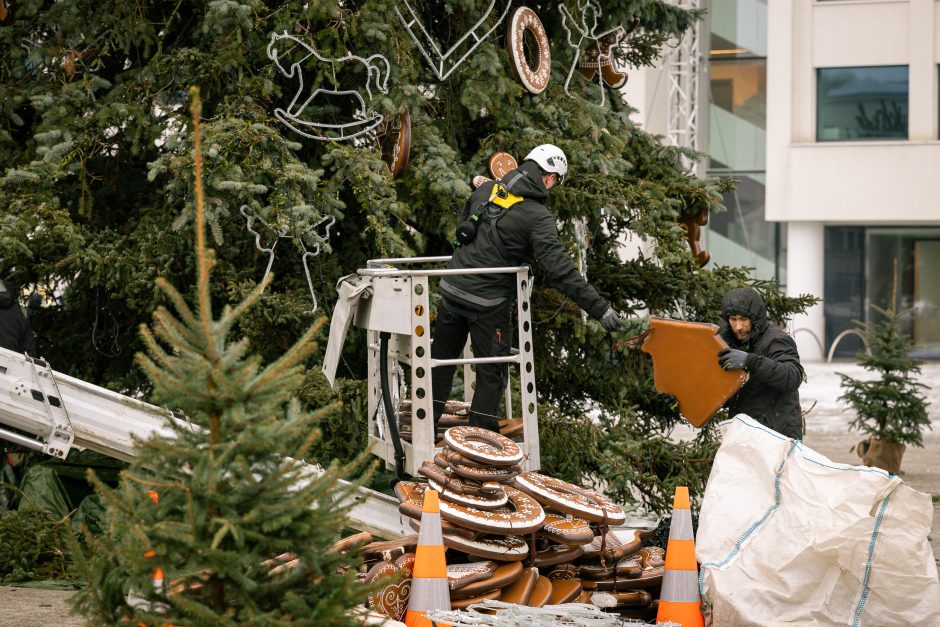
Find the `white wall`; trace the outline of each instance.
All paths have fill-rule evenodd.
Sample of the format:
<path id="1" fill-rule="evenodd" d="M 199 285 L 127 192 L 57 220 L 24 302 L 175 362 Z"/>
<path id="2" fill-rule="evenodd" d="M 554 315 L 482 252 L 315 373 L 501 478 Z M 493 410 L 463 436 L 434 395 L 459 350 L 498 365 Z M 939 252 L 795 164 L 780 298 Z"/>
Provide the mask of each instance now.
<path id="1" fill-rule="evenodd" d="M 628 104 L 638 111 L 630 118 L 646 131 L 654 134 L 665 135 L 667 131 L 668 95 L 668 78 L 664 70 L 660 65 L 654 68 L 628 69 L 629 76 L 627 84 L 620 90 Z"/>
<path id="2" fill-rule="evenodd" d="M 824 228 L 821 222 L 792 222 L 788 229 L 787 277 L 787 295 L 794 296 L 808 294 L 819 297 L 824 297 Z M 791 332 L 796 344 L 802 361 L 818 361 L 824 359 L 825 325 L 823 304 L 821 302 L 801 314 L 795 315 L 790 324 Z"/>
<path id="3" fill-rule="evenodd" d="M 935 0 L 853 0 L 820 2 L 812 0 L 775 1 L 768 3 L 767 219 L 777 221 L 815 221 L 829 223 L 877 224 L 896 223 L 940 224 L 940 143 L 937 139 L 938 101 L 937 64 L 940 59 L 940 11 Z M 815 142 L 816 68 L 867 65 L 907 65 L 909 69 L 909 142 Z"/>

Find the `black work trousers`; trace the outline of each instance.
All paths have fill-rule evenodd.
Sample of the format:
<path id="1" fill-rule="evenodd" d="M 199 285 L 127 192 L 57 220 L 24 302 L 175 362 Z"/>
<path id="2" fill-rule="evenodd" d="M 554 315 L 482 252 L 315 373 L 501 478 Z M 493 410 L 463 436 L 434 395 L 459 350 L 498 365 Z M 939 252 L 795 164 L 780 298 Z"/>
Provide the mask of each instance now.
<path id="1" fill-rule="evenodd" d="M 513 338 L 512 312 L 515 303 L 510 299 L 494 308 L 481 311 L 465 309 L 444 299 L 438 309 L 434 327 L 431 354 L 434 359 L 452 359 L 460 357 L 469 334 L 474 357 L 509 356 Z M 477 364 L 475 368 L 476 382 L 471 405 L 470 424 L 498 432 L 500 401 L 508 381 L 508 363 L 493 364 Z M 432 380 L 435 426 L 437 425 L 451 391 L 456 366 L 438 366 L 433 369 Z"/>

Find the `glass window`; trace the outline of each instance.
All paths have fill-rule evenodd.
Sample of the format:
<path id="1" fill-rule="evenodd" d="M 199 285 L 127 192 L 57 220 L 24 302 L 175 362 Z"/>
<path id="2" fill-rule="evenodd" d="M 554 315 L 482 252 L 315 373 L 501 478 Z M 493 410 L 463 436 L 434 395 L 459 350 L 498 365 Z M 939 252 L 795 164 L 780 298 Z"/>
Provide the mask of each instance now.
<path id="1" fill-rule="evenodd" d="M 908 66 L 879 66 L 875 67 L 823 68 L 817 69 L 817 141 L 850 141 L 880 139 L 908 139 Z"/>
<path id="2" fill-rule="evenodd" d="M 897 309 L 903 313 L 900 322 L 901 330 L 913 338 L 912 356 L 922 359 L 940 359 L 940 283 L 935 278 L 940 270 L 940 228 L 934 227 L 825 227 L 825 289 L 826 350 L 843 331 L 855 328 L 855 320 L 877 321 L 881 315 L 869 305 L 888 308 L 895 293 Z M 855 335 L 847 335 L 840 340 L 834 355 L 850 359 L 863 345 Z M 898 269 L 897 284 L 892 271 L 896 260 Z"/>
<path id="3" fill-rule="evenodd" d="M 865 298 L 864 227 L 826 226 L 825 232 L 824 285 L 825 347 L 828 352 L 834 342 L 839 339 L 834 356 L 842 358 L 852 358 L 863 346 L 861 339 L 853 334 L 842 335 L 844 331 L 856 329 L 855 321 L 865 319 Z"/>
<path id="4" fill-rule="evenodd" d="M 753 276 L 763 279 L 777 278 L 781 284 L 785 283 L 784 232 L 780 223 L 768 223 L 765 219 L 764 189 L 766 144 L 767 0 L 713 0 L 709 5 L 710 21 L 708 135 L 709 175 L 731 177 L 738 182 L 737 189 L 725 195 L 724 202 L 728 212 L 710 215 L 706 243 L 714 264 L 751 267 Z"/>
<path id="5" fill-rule="evenodd" d="M 890 307 L 894 286 L 893 271 L 895 259 L 898 267 L 896 306 L 904 314 L 900 321 L 902 331 L 912 337 L 914 342 L 913 355 L 920 358 L 940 359 L 940 281 L 935 280 L 940 267 L 940 228 L 903 228 L 868 228 L 866 246 L 867 252 L 867 303 L 884 308 Z M 870 308 L 865 319 L 877 320 L 879 314 Z"/>
<path id="6" fill-rule="evenodd" d="M 727 167 L 737 171 L 747 171 L 764 170 L 766 149 L 765 133 L 766 121 L 766 59 L 756 58 L 715 58 L 711 60 L 710 77 L 711 103 L 709 110 L 709 150 L 712 168 Z"/>

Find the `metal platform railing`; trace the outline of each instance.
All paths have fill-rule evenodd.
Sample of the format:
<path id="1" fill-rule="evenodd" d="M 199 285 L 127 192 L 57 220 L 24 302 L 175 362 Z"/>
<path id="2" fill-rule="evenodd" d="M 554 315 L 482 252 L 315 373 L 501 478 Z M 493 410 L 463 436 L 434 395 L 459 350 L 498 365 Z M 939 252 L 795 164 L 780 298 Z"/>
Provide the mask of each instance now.
<path id="1" fill-rule="evenodd" d="M 369 416 L 382 416 L 385 422 L 377 421 L 370 425 L 369 439 L 374 453 L 385 461 L 389 468 L 394 467 L 395 455 L 382 402 L 380 379 L 380 367 L 401 374 L 403 364 L 410 368 L 409 378 L 404 387 L 412 402 L 412 442 L 402 442 L 405 454 L 405 471 L 414 476 L 423 461 L 432 459 L 436 452 L 433 419 L 433 392 L 431 378 L 433 368 L 444 366 L 463 366 L 465 400 L 471 400 L 474 378 L 471 366 L 480 364 L 505 363 L 517 365 L 519 369 L 518 385 L 523 425 L 523 450 L 526 456 L 526 469 L 537 470 L 540 466 L 537 407 L 530 300 L 532 278 L 529 266 L 500 267 L 469 269 L 451 269 L 436 267 L 449 261 L 449 256 L 375 259 L 357 272 L 361 280 L 370 281 L 373 292 L 370 298 L 361 300 L 356 311 L 355 324 L 368 330 Z M 516 280 L 516 334 L 518 347 L 506 356 L 481 358 L 469 356 L 453 359 L 432 359 L 431 354 L 430 277 L 480 274 L 513 274 Z M 383 331 L 390 334 L 387 364 L 379 364 L 380 335 Z M 507 417 L 513 417 L 512 390 L 507 386 L 505 400 Z"/>

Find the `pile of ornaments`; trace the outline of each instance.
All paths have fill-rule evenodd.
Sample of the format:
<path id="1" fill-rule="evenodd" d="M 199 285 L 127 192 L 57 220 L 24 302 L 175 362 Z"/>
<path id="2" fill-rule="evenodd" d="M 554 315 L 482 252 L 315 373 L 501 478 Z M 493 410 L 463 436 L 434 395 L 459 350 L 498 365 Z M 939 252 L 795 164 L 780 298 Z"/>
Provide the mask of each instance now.
<path id="1" fill-rule="evenodd" d="M 438 491 L 450 595 L 453 610 L 491 599 L 532 606 L 577 602 L 593 604 L 626 617 L 647 620 L 655 618 L 658 595 L 664 571 L 664 549 L 657 547 L 643 547 L 641 543 L 653 533 L 622 527 L 626 519 L 623 509 L 598 493 L 541 474 L 522 470 L 523 454 L 519 446 L 505 436 L 477 427 L 455 426 L 443 432 L 443 450 L 418 470 L 427 482 L 399 482 L 394 489 L 402 512 L 415 530 L 419 530 L 425 489 Z M 365 578 L 373 582 L 377 576 L 412 567 L 417 534 L 395 541 L 369 544 L 361 551 L 367 562 L 375 561 Z M 372 607 L 399 621 L 405 610 L 400 600 L 390 605 L 384 588 L 369 601 Z M 401 582 L 392 583 L 400 593 Z"/>

